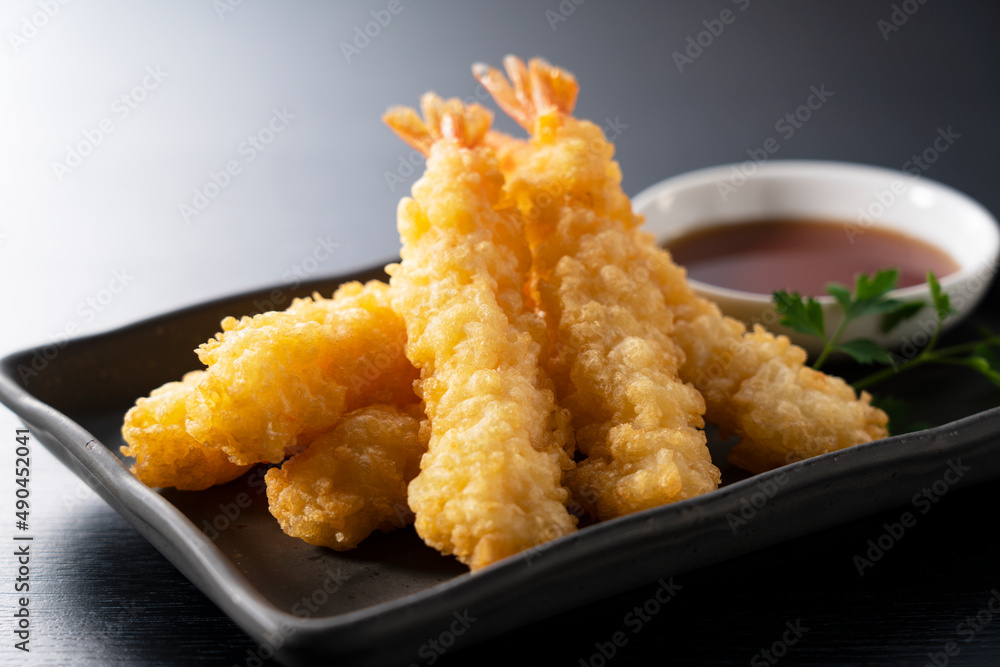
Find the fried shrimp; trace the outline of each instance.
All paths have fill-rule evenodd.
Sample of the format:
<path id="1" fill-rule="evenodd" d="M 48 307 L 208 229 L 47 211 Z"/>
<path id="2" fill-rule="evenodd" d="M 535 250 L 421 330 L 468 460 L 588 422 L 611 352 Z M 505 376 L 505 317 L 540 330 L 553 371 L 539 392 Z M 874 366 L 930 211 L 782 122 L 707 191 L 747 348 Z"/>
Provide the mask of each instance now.
<path id="1" fill-rule="evenodd" d="M 198 356 L 207 367 L 206 374 L 187 401 L 187 432 L 211 448 L 223 450 L 235 463 L 278 462 L 315 437 L 333 428 L 345 412 L 374 403 L 401 405 L 416 401 L 412 385 L 418 374 L 405 356 L 405 327 L 390 305 L 388 284 L 373 281 L 366 284 L 346 283 L 330 298 L 296 299 L 286 311 L 265 313 L 239 320 L 229 317 L 222 322 L 223 331 L 198 349 Z"/>
<path id="2" fill-rule="evenodd" d="M 333 430 L 316 438 L 305 451 L 284 462 L 280 469 L 270 469 L 265 476 L 270 511 L 278 520 L 284 532 L 314 545 L 340 550 L 352 549 L 375 530 L 388 531 L 407 525 L 413 519 L 407 504 L 407 484 L 418 474 L 420 459 L 426 449 L 429 430 L 417 403 L 405 409 L 383 405 L 371 406 L 346 414 Z"/>
<path id="3" fill-rule="evenodd" d="M 806 352 L 783 336 L 775 336 L 758 325 L 748 332 L 742 324 L 721 315 L 713 303 L 706 308 L 693 318 L 678 322 L 677 336 L 689 351 L 686 374 L 702 390 L 707 403 L 715 409 L 710 412 L 722 435 L 737 434 L 741 439 L 728 455 L 730 463 L 750 472 L 759 473 L 796 461 L 886 437 L 888 418 L 884 412 L 870 404 L 871 396 L 863 391 L 860 396 L 842 379 L 806 367 Z M 720 336 L 719 331 L 731 333 L 729 337 Z"/>
<path id="4" fill-rule="evenodd" d="M 698 391 L 677 378 L 683 356 L 670 337 L 674 319 L 657 285 L 650 281 L 646 259 L 665 264 L 667 258 L 648 255 L 645 240 L 632 231 L 639 221 L 618 185 L 621 175 L 612 157 L 613 148 L 596 125 L 569 116 L 578 90 L 572 76 L 535 59 L 528 70 L 520 60 L 506 59 L 513 89 L 498 71 L 477 65 L 474 72 L 501 107 L 533 135 L 526 144 L 490 135 L 510 171 L 506 190 L 524 214 L 534 254 L 532 283 L 556 350 L 550 361 L 561 404 L 570 408 L 579 451 L 587 457 L 565 476 L 577 501 L 596 519 L 613 518 L 717 489 L 721 474 L 712 463 L 703 430 L 704 401 Z"/>
<path id="5" fill-rule="evenodd" d="M 173 487 L 183 490 L 200 490 L 230 481 L 241 475 L 251 466 L 234 465 L 222 451 L 207 447 L 189 435 L 185 429 L 187 399 L 206 374 L 202 371 L 193 371 L 186 374 L 181 381 L 168 383 L 154 390 L 149 397 L 140 398 L 125 416 L 122 433 L 127 445 L 121 448 L 122 453 L 137 460 L 130 470 L 145 484 L 151 487 Z"/>
<path id="6" fill-rule="evenodd" d="M 559 225 L 563 207 L 588 207 L 599 217 L 612 219 L 629 232 L 636 251 L 628 256 L 632 271 L 648 273 L 648 280 L 660 290 L 675 321 L 672 336 L 682 351 L 681 379 L 694 385 L 705 396 L 707 421 L 717 424 L 724 438 L 735 433 L 741 440 L 730 456 L 733 463 L 756 473 L 790 462 L 887 436 L 885 413 L 870 405 L 870 396 L 862 391 L 860 398 L 841 380 L 805 369 L 805 353 L 782 337 L 774 336 L 757 327 L 749 333 L 744 325 L 723 315 L 715 304 L 697 296 L 688 284 L 684 270 L 671 261 L 668 253 L 657 246 L 652 236 L 633 229 L 640 223 L 620 186 L 621 172 L 612 158 L 613 149 L 595 125 L 571 117 L 576 91 L 572 76 L 535 58 L 529 66 L 510 56 L 505 61 L 513 88 L 497 70 L 477 65 L 473 71 L 501 107 L 533 135 L 527 142 L 491 133 L 488 140 L 500 154 L 509 193 L 529 221 L 529 236 L 536 245 Z"/>
<path id="7" fill-rule="evenodd" d="M 481 142 L 493 119 L 484 108 L 427 94 L 421 100 L 423 120 L 410 108 L 392 108 L 383 119 L 407 142 L 428 156 L 426 172 L 398 207 L 398 224 L 402 242 L 401 263 L 389 267 L 394 306 L 407 325 L 407 356 L 421 372 L 419 388 L 431 426 L 429 447 L 421 462 L 421 471 L 409 486 L 409 500 L 419 535 L 430 545 L 476 569 L 575 530 L 576 519 L 566 509 L 569 493 L 561 484 L 562 473 L 573 465 L 567 451 L 571 442 L 568 415 L 555 405 L 551 381 L 541 366 L 546 328 L 523 292 L 532 261 L 518 210 L 497 208 L 504 183 L 493 152 Z"/>

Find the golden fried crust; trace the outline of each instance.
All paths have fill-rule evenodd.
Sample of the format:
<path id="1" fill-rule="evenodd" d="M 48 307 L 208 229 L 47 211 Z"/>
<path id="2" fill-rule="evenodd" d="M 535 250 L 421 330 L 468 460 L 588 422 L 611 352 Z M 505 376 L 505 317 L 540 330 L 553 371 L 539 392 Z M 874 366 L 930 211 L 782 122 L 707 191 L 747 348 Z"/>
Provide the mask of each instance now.
<path id="1" fill-rule="evenodd" d="M 806 367 L 784 365 L 776 358 L 763 363 L 732 398 L 740 419 L 741 442 L 730 452 L 729 462 L 751 472 L 759 473 L 793 462 L 884 437 L 886 420 L 883 412 L 870 405 L 870 396 L 864 391 L 858 400 L 852 388 L 839 378 L 829 376 Z"/>
<path id="2" fill-rule="evenodd" d="M 543 229 L 535 229 L 534 281 L 557 353 L 550 363 L 561 403 L 572 411 L 578 449 L 588 457 L 564 478 L 578 503 L 594 518 L 607 519 L 705 493 L 717 488 L 721 475 L 712 462 L 702 429 L 705 404 L 697 390 L 678 379 L 678 368 L 684 357 L 671 338 L 674 320 L 657 285 L 649 280 L 651 262 L 665 260 L 645 256 L 639 237 L 620 220 L 595 213 L 566 198 L 555 229 L 547 235 Z"/>
<path id="3" fill-rule="evenodd" d="M 646 255 L 642 238 L 633 231 L 640 221 L 620 187 L 621 173 L 613 158 L 614 148 L 597 125 L 570 117 L 577 86 L 572 76 L 537 59 L 526 65 L 515 58 L 505 60 L 511 85 L 496 71 L 481 65 L 473 70 L 504 110 L 532 132 L 528 142 L 506 139 L 495 133 L 487 135 L 487 142 L 499 148 L 507 182 L 506 193 L 524 215 L 533 255 L 532 289 L 545 316 L 554 351 L 550 366 L 561 404 L 571 409 L 579 451 L 587 457 L 564 477 L 578 504 L 594 518 L 608 519 L 717 489 L 721 474 L 712 463 L 702 429 L 705 404 L 698 391 L 677 378 L 683 356 L 670 336 L 674 319 L 657 285 L 650 281 L 651 263 L 667 261 Z"/>
<path id="4" fill-rule="evenodd" d="M 675 317 L 674 338 L 686 357 L 679 376 L 700 390 L 706 402 L 706 420 L 717 425 L 722 436 L 738 435 L 741 443 L 730 452 L 730 463 L 756 473 L 823 453 L 886 437 L 888 419 L 884 412 L 872 406 L 866 393 L 859 398 L 844 381 L 806 368 L 807 353 L 783 336 L 775 336 L 758 325 L 748 332 L 742 323 L 723 315 L 715 304 L 696 295 L 686 280 L 685 270 L 670 262 L 656 264 L 651 276 L 661 289 Z M 646 244 L 648 257 L 667 255 L 649 237 Z"/>
<path id="5" fill-rule="evenodd" d="M 788 367 L 802 367 L 806 360 L 806 353 L 802 348 L 790 344 L 787 337 L 776 337 L 759 327 L 749 334 L 742 323 L 722 315 L 717 307 L 690 293 L 683 296 L 692 302 L 675 310 L 679 313 L 674 336 L 686 353 L 686 361 L 681 370 L 681 375 L 701 390 L 708 406 L 708 419 L 717 424 L 725 437 L 737 432 L 740 427 L 740 408 L 731 402 L 744 382 L 755 374 L 762 365 L 771 360 L 776 360 Z"/>
<path id="6" fill-rule="evenodd" d="M 538 58 L 531 59 L 527 64 L 512 55 L 503 59 L 509 81 L 498 70 L 479 64 L 473 66 L 473 73 L 502 109 L 530 133 L 527 150 L 523 149 L 522 143 L 494 132 L 487 135 L 486 142 L 497 148 L 507 185 L 506 189 L 530 223 L 528 230 L 529 240 L 534 248 L 536 231 L 552 231 L 564 206 L 587 208 L 599 216 L 616 220 L 628 228 L 636 227 L 642 219 L 633 213 L 630 201 L 620 187 L 622 176 L 619 166 L 613 159 L 614 147 L 595 124 L 571 116 L 579 87 L 573 75 Z"/>
<path id="7" fill-rule="evenodd" d="M 170 382 L 154 390 L 149 397 L 139 399 L 125 416 L 122 433 L 127 445 L 121 448 L 122 454 L 137 459 L 131 470 L 145 485 L 152 487 L 174 487 L 184 490 L 199 490 L 230 481 L 242 474 L 250 467 L 231 463 L 223 452 L 208 448 L 189 435 L 185 429 L 187 398 L 206 374 L 202 371 L 194 371 L 185 375 L 181 382 Z"/>
<path id="8" fill-rule="evenodd" d="M 563 203 L 556 227 L 547 235 L 543 227 L 535 227 L 534 282 L 558 352 L 551 364 L 561 403 L 571 410 L 579 449 L 588 457 L 565 477 L 577 502 L 595 518 L 607 519 L 705 493 L 718 487 L 721 475 L 711 461 L 702 428 L 705 405 L 698 391 L 678 379 L 678 368 L 684 357 L 672 340 L 673 318 L 656 284 L 648 279 L 653 262 L 664 260 L 645 255 L 640 238 L 619 219 L 597 214 L 568 197 Z M 549 152 L 539 144 L 535 149 L 540 155 Z M 568 150 L 556 140 L 560 154 Z"/>
<path id="9" fill-rule="evenodd" d="M 343 285 L 331 299 L 297 299 L 286 312 L 269 312 L 239 320 L 228 318 L 222 322 L 223 331 L 198 349 L 199 358 L 208 366 L 206 376 L 188 400 L 187 432 L 200 441 L 224 452 L 237 463 L 280 462 L 299 445 L 332 428 L 345 412 L 373 403 L 402 404 L 414 401 L 412 385 L 418 374 L 405 356 L 405 329 L 401 319 L 391 310 L 387 284 L 373 281 L 365 285 L 350 283 Z"/>
<path id="10" fill-rule="evenodd" d="M 760 332 L 747 333 L 743 324 L 722 315 L 716 305 L 696 295 L 687 282 L 684 270 L 673 263 L 649 235 L 634 232 L 640 255 L 633 260 L 649 270 L 649 279 L 659 287 L 675 322 L 672 336 L 683 354 L 679 375 L 704 395 L 707 421 L 717 424 L 723 433 L 739 435 L 743 444 L 734 451 L 734 462 L 756 471 L 825 451 L 830 447 L 841 448 L 887 436 L 886 415 L 833 377 L 819 385 L 805 367 L 806 353 L 783 338 Z M 558 90 L 572 80 L 558 77 L 558 68 L 533 61 L 526 67 L 514 58 L 506 65 L 514 85 L 512 89 L 497 71 L 479 67 L 475 74 L 508 113 L 533 133 L 527 144 L 491 133 L 486 140 L 502 149 L 502 168 L 507 181 L 507 190 L 528 221 L 528 235 L 533 247 L 555 232 L 564 207 L 585 207 L 630 229 L 639 223 L 621 187 L 621 171 L 612 159 L 613 149 L 596 126 L 568 115 L 573 105 L 560 104 Z M 766 371 L 773 361 L 790 372 Z"/>
<path id="11" fill-rule="evenodd" d="M 566 451 L 569 435 L 568 415 L 555 406 L 551 382 L 540 366 L 545 327 L 525 302 L 524 290 L 530 257 L 517 211 L 495 211 L 503 182 L 490 149 L 447 138 L 433 143 L 424 176 L 413 186 L 413 199 L 400 202 L 399 227 L 403 243 L 401 264 L 390 268 L 394 305 L 407 324 L 409 358 L 421 371 L 420 391 L 433 429 L 427 454 L 423 457 L 420 473 L 409 486 L 409 504 L 415 513 L 417 531 L 427 543 L 445 553 L 452 554 L 475 569 L 575 530 L 575 520 L 565 507 L 569 495 L 561 483 L 561 472 L 572 465 Z"/>
<path id="12" fill-rule="evenodd" d="M 281 467 L 269 470 L 265 477 L 270 511 L 278 520 L 284 532 L 314 545 L 340 550 L 351 549 L 375 530 L 388 531 L 408 524 L 413 520 L 407 504 L 407 484 L 418 474 L 420 457 L 426 451 L 429 428 L 417 404 L 402 410 L 394 406 L 378 405 L 359 409 L 344 416 L 334 429 L 313 441 L 305 451 L 286 461 Z"/>
<path id="13" fill-rule="evenodd" d="M 888 415 L 870 404 L 871 397 L 864 392 L 859 396 L 841 379 L 815 371 L 805 366 L 807 353 L 783 336 L 775 336 L 758 325 L 748 333 L 742 324 L 722 315 L 714 305 L 701 305 L 698 298 L 691 295 L 695 307 L 685 306 L 680 312 L 694 314 L 692 319 L 678 319 L 675 336 L 689 357 L 680 375 L 701 390 L 706 400 L 708 420 L 717 424 L 723 437 L 738 435 L 741 441 L 729 454 L 731 464 L 758 473 L 824 453 L 887 437 Z"/>
<path id="14" fill-rule="evenodd" d="M 620 188 L 622 176 L 619 166 L 613 159 L 614 145 L 604 139 L 603 131 L 592 123 L 568 117 L 559 117 L 553 113 L 539 118 L 538 131 L 528 140 L 528 150 L 510 149 L 505 153 L 505 164 L 514 166 L 504 174 L 507 180 L 506 191 L 522 212 L 527 222 L 527 235 L 532 248 L 553 233 L 565 208 L 590 210 L 600 218 L 616 222 L 628 230 L 641 224 L 642 218 L 633 213 L 630 201 Z M 492 142 L 500 144 L 499 139 L 493 138 Z"/>

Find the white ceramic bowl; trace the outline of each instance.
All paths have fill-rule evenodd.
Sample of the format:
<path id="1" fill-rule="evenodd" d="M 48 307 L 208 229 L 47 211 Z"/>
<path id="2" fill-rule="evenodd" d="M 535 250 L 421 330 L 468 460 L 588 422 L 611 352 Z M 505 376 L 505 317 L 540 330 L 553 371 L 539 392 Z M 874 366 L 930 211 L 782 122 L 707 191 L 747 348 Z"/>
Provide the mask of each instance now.
<path id="1" fill-rule="evenodd" d="M 750 162 L 709 168 L 673 177 L 648 187 L 633 199 L 634 210 L 646 218 L 645 226 L 662 243 L 717 223 L 731 224 L 769 218 L 842 221 L 846 227 L 859 233 L 872 226 L 902 232 L 943 249 L 959 264 L 959 270 L 940 279 L 943 290 L 949 295 L 955 312 L 944 324 L 948 329 L 971 312 L 987 290 L 997 269 L 1000 241 L 997 223 L 987 210 L 966 195 L 937 182 L 900 171 L 856 164 L 820 161 L 773 161 L 761 164 Z M 692 285 L 699 294 L 716 302 L 725 313 L 750 324 L 759 322 L 770 330 L 787 335 L 813 353 L 819 350 L 817 339 L 796 334 L 778 324 L 779 317 L 771 306 L 771 295 L 727 289 L 691 280 Z M 877 315 L 852 321 L 842 340 L 858 337 L 868 337 L 886 347 L 901 348 L 904 353 L 927 343 L 936 323 L 933 309 L 928 307 L 887 334 L 880 333 Z M 927 283 L 895 290 L 891 295 L 899 299 L 931 301 Z M 840 323 L 839 311 L 832 296 L 821 297 L 828 334 Z"/>

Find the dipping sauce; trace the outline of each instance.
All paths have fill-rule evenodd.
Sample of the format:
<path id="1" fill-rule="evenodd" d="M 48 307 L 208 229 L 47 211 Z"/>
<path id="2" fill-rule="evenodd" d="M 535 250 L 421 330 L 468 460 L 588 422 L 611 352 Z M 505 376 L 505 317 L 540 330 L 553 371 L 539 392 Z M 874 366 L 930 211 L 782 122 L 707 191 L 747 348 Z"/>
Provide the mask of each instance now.
<path id="1" fill-rule="evenodd" d="M 837 282 L 853 288 L 856 274 L 863 272 L 869 275 L 886 268 L 899 269 L 899 288 L 925 283 L 928 269 L 941 278 L 958 270 L 959 266 L 949 254 L 934 245 L 899 232 L 873 227 L 861 230 L 854 223 L 795 219 L 767 219 L 734 224 L 721 224 L 700 229 L 664 244 L 677 263 L 686 267 L 689 277 L 707 284 L 747 292 L 770 294 L 776 290 L 794 291 L 806 296 L 824 296 L 826 283 Z"/>

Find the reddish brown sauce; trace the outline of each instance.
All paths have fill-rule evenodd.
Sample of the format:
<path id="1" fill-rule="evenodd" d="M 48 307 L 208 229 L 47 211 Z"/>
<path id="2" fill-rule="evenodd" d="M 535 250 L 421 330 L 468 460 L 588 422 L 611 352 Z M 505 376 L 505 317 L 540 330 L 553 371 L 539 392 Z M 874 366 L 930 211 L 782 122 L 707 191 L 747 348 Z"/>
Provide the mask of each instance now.
<path id="1" fill-rule="evenodd" d="M 852 224 L 830 221 L 788 219 L 776 220 L 766 219 L 744 223 L 710 226 L 664 244 L 676 262 L 686 267 L 690 277 L 707 284 L 743 291 L 769 294 L 775 290 L 795 291 L 803 295 L 818 296 L 826 294 L 825 285 L 835 281 L 853 287 L 856 275 L 861 272 L 870 274 L 889 267 L 900 270 L 899 287 L 924 283 L 928 269 L 940 278 L 959 269 L 953 258 L 938 247 L 898 232 L 870 227 L 863 230 Z"/>

